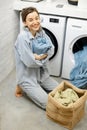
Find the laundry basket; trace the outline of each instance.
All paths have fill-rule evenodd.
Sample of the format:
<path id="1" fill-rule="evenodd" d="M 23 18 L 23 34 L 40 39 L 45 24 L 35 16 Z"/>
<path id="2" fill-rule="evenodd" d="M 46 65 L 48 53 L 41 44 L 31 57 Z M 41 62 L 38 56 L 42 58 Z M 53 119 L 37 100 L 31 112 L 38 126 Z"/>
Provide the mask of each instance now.
<path id="1" fill-rule="evenodd" d="M 82 90 L 74 86 L 70 83 L 67 81 L 63 81 L 62 83 L 51 92 L 49 93 L 48 97 L 48 101 L 46 109 L 46 113 L 47 117 L 48 117 L 54 121 L 69 129 L 70 130 L 72 130 L 75 125 L 83 118 L 85 111 L 85 105 L 87 97 L 87 92 L 86 90 Z M 79 98 L 76 102 L 69 106 L 65 106 L 60 103 L 56 100 L 55 100 L 54 96 L 57 91 L 63 91 L 67 89 L 67 88 L 71 88 L 72 89 L 78 94 Z"/>

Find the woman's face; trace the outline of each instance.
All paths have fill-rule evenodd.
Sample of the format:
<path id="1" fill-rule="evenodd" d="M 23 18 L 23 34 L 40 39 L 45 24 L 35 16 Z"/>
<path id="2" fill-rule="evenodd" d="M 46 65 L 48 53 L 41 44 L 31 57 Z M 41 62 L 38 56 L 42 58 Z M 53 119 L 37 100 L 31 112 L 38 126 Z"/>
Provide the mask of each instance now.
<path id="1" fill-rule="evenodd" d="M 26 18 L 26 21 L 24 22 L 25 26 L 27 26 L 33 35 L 37 34 L 36 33 L 40 28 L 40 18 L 38 14 L 36 13 L 38 12 L 33 12 L 29 14 L 28 14 Z"/>

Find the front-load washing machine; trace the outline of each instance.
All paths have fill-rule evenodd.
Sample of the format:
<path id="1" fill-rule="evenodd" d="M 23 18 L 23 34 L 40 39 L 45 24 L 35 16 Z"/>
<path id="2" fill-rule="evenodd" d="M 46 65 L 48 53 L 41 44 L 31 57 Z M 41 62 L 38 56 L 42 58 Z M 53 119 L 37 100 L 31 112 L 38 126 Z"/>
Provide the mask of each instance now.
<path id="1" fill-rule="evenodd" d="M 61 77 L 66 79 L 70 79 L 70 74 L 72 70 L 75 66 L 76 62 L 75 61 L 75 53 L 81 50 L 83 46 L 82 43 L 83 45 L 83 41 L 86 41 L 87 43 L 87 20 L 79 19 L 69 18 L 67 21 L 66 33 L 65 40 L 64 52 L 63 59 L 62 72 Z"/>
<path id="2" fill-rule="evenodd" d="M 61 68 L 62 57 L 63 45 L 64 34 L 65 28 L 66 18 L 64 17 L 60 17 L 52 15 L 44 14 L 40 14 L 41 22 L 41 24 L 46 33 L 50 38 L 53 44 L 55 49 L 54 53 L 52 57 L 50 57 L 49 62 L 49 71 L 50 75 L 56 76 L 60 76 Z M 21 21 L 20 26 L 20 32 L 23 27 L 23 24 L 20 16 L 20 23 Z"/>

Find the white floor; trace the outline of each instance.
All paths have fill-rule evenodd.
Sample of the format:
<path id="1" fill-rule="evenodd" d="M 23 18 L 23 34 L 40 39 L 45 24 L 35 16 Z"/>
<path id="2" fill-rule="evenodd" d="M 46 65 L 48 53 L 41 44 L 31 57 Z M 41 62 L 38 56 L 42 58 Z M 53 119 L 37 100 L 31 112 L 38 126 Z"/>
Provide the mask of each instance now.
<path id="1" fill-rule="evenodd" d="M 9 76 L 0 84 L 0 130 L 67 130 L 67 129 L 54 122 L 53 121 L 48 119 L 46 115 L 46 112 L 38 107 L 33 103 L 28 98 L 24 96 L 20 98 L 16 98 L 14 94 L 16 82 L 15 79 L 15 70 L 13 70 Z M 83 119 L 75 126 L 74 130 L 87 130 L 87 103 L 86 106 L 86 113 Z M 53 77 L 59 82 L 63 81 L 61 80 L 63 79 Z"/>

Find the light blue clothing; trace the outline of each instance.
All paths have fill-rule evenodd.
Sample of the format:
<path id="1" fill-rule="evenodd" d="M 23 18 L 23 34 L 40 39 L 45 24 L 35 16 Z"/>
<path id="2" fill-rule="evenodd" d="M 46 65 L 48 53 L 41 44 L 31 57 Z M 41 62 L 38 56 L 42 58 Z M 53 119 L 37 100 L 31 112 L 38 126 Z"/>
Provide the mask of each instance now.
<path id="1" fill-rule="evenodd" d="M 78 87 L 80 88 L 84 88 L 87 89 L 87 45 L 84 45 L 83 48 L 83 50 L 81 50 L 74 54 L 75 61 L 75 65 L 70 74 L 70 79 L 72 83 L 73 84 Z"/>
<path id="2" fill-rule="evenodd" d="M 44 31 L 42 30 L 35 35 L 37 36 L 33 37 L 32 35 L 27 28 L 19 34 L 15 44 L 15 52 L 16 64 L 17 84 L 21 86 L 25 93 L 26 92 L 28 96 L 29 97 L 38 105 L 44 109 L 46 108 L 47 98 L 47 93 L 42 89 L 47 89 L 45 90 L 50 91 L 58 85 L 58 83 L 49 77 L 48 67 L 47 65 L 50 57 L 53 55 L 54 51 L 54 47 L 52 43 L 51 42 L 50 38 L 46 35 Z M 35 60 L 35 58 L 32 51 L 32 40 L 34 44 L 35 41 L 36 43 L 36 39 L 39 37 L 42 37 L 42 33 L 44 33 L 44 38 L 48 40 L 51 45 L 51 48 L 47 51 L 48 57 L 46 59 L 42 60 Z M 44 84 L 45 82 L 45 86 Z"/>
<path id="3" fill-rule="evenodd" d="M 42 38 L 41 36 L 36 39 L 36 42 L 34 38 L 34 41 L 32 44 L 32 47 L 33 53 L 40 54 L 46 54 L 47 52 L 52 46 L 50 43 L 50 41 L 48 39 L 44 38 L 44 32 Z"/>

